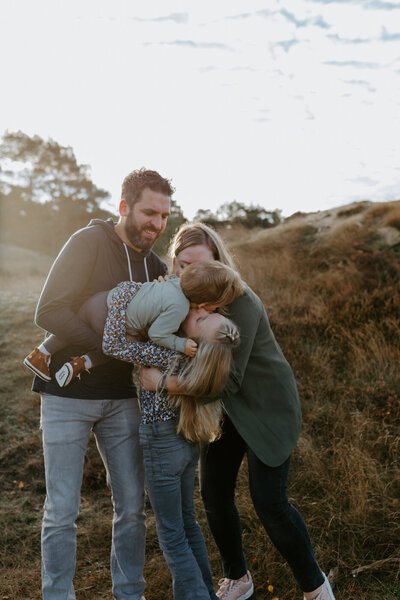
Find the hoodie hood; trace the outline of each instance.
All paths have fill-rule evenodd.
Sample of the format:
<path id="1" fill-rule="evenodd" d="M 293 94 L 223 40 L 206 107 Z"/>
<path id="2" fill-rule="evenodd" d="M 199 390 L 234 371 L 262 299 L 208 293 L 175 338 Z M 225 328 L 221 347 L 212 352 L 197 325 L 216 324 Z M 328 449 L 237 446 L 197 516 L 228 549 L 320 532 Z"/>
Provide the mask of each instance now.
<path id="1" fill-rule="evenodd" d="M 124 246 L 128 249 L 130 260 L 136 262 L 143 262 L 143 259 L 149 257 L 152 252 L 151 249 L 144 252 L 139 252 L 129 246 L 122 241 L 115 231 L 115 226 L 116 224 L 111 217 L 106 220 L 95 218 L 90 221 L 87 227 L 101 227 L 111 242 L 120 246 Z"/>

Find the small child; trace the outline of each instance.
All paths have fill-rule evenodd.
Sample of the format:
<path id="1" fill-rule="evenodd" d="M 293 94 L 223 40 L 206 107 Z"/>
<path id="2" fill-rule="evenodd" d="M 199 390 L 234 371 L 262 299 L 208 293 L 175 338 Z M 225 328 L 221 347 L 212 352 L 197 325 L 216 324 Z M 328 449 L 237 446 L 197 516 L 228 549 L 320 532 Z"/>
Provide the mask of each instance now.
<path id="1" fill-rule="evenodd" d="M 239 275 L 235 270 L 217 261 L 192 263 L 185 268 L 180 277 L 172 276 L 167 280 L 142 283 L 139 291 L 128 305 L 126 312 L 126 332 L 136 338 L 146 336 L 156 343 L 191 357 L 195 356 L 198 347 L 194 340 L 182 338 L 174 334 L 186 317 L 192 305 L 202 307 L 211 311 L 229 304 L 243 292 L 243 285 Z M 24 360 L 24 364 L 45 381 L 51 381 L 49 365 L 53 353 L 62 349 L 67 345 L 66 341 L 51 333 L 39 347 L 34 349 Z M 84 303 L 78 312 L 78 316 L 88 323 L 94 330 L 102 334 L 108 310 L 115 289 L 110 291 L 99 292 Z M 65 387 L 75 377 L 84 370 L 101 365 L 110 360 L 99 350 L 92 350 L 64 364 L 54 375 L 60 387 Z"/>

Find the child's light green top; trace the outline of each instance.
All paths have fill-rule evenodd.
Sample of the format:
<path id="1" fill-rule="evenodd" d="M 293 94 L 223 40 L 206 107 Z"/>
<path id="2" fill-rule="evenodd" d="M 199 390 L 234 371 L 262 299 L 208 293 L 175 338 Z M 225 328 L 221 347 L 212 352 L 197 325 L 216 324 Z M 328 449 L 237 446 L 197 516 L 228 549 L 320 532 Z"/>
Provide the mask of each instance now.
<path id="1" fill-rule="evenodd" d="M 182 291 L 178 277 L 173 276 L 165 282 L 147 282 L 142 284 L 141 288 L 129 304 L 126 311 L 126 323 L 127 333 L 134 336 L 148 329 L 148 337 L 155 343 L 183 353 L 185 349 L 186 338 L 179 337 L 174 335 L 189 312 L 190 304 Z M 111 290 L 108 296 L 108 304 L 110 299 L 114 290 Z"/>

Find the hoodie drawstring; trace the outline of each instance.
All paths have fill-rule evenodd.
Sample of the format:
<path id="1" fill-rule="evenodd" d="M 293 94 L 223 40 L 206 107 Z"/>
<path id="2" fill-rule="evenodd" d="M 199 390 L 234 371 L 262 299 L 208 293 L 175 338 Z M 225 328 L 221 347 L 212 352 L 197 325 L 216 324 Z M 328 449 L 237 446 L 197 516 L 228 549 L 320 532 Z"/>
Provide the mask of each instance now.
<path id="1" fill-rule="evenodd" d="M 130 259 L 127 247 L 125 243 L 123 241 L 123 246 L 124 246 L 127 258 L 129 271 L 130 281 L 133 282 L 133 279 L 131 265 Z M 150 281 L 149 276 L 146 257 L 145 255 L 144 260 L 144 267 L 146 275 L 146 279 L 148 282 Z"/>
<path id="2" fill-rule="evenodd" d="M 128 267 L 129 271 L 130 281 L 133 282 L 132 272 L 131 267 L 130 259 L 126 244 L 123 241 L 123 246 L 124 246 L 127 258 L 128 263 Z"/>
<path id="3" fill-rule="evenodd" d="M 147 260 L 145 256 L 144 258 L 144 265 L 146 276 L 147 282 L 149 282 L 150 281 L 148 271 L 147 264 Z"/>

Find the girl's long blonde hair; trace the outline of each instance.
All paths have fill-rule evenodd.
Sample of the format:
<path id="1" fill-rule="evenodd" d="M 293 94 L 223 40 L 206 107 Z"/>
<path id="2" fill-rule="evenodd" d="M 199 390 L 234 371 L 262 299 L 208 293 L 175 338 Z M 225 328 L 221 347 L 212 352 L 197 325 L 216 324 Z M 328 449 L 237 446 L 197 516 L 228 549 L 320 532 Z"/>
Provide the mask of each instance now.
<path id="1" fill-rule="evenodd" d="M 186 363 L 178 376 L 178 384 L 184 393 L 169 396 L 171 407 L 179 409 L 179 415 L 177 432 L 182 434 L 187 441 L 195 443 L 200 442 L 210 442 L 219 437 L 222 414 L 221 400 L 209 400 L 224 389 L 227 382 L 233 358 L 233 351 L 239 344 L 239 331 L 235 324 L 227 318 L 221 316 L 222 321 L 213 341 L 199 340 L 197 352 L 193 359 L 186 359 Z M 205 404 L 202 399 L 209 399 Z"/>

